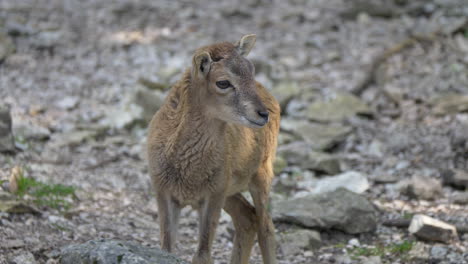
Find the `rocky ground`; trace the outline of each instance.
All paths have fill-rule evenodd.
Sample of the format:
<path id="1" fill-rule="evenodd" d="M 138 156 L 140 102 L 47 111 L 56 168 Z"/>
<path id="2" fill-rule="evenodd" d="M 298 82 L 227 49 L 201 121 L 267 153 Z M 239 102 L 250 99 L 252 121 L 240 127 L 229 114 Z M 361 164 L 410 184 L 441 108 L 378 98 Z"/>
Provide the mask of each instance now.
<path id="1" fill-rule="evenodd" d="M 21 0 L 0 2 L 0 174 L 2 186 L 0 210 L 0 263 L 56 263 L 58 248 L 95 239 L 114 239 L 130 241 L 153 247 L 159 245 L 158 213 L 144 160 L 144 148 L 147 120 L 160 105 L 168 88 L 190 64 L 192 51 L 202 45 L 224 40 L 237 41 L 243 34 L 257 33 L 257 45 L 249 56 L 256 66 L 257 77 L 281 102 L 283 115 L 271 208 L 278 231 L 279 263 L 468 263 L 468 162 L 468 5 L 465 0 L 405 0 L 229 1 L 120 1 Z M 196 248 L 196 214 L 189 208 L 183 210 L 176 256 L 189 261 Z M 34 179 L 36 189 L 46 186 L 73 186 L 74 195 L 39 204 L 37 194 L 11 186 L 19 178 Z M 215 263 L 228 263 L 233 238 L 229 217 L 223 214 L 213 250 Z M 256 247 L 250 263 L 261 263 L 260 251 Z M 419 215 L 425 215 L 444 222 L 435 222 Z"/>

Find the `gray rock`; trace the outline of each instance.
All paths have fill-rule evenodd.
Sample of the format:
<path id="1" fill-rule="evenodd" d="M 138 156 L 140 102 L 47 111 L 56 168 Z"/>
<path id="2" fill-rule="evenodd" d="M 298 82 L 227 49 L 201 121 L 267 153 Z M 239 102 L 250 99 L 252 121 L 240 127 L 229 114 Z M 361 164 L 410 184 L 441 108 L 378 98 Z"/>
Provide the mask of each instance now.
<path id="1" fill-rule="evenodd" d="M 16 119 L 18 120 L 14 120 L 12 129 L 15 136 L 20 137 L 26 139 L 41 140 L 45 140 L 49 138 L 51 134 L 50 130 L 47 128 L 26 120 Z"/>
<path id="2" fill-rule="evenodd" d="M 53 46 L 57 46 L 64 41 L 64 33 L 58 30 L 51 30 L 49 31 L 44 31 L 40 32 L 34 36 L 31 41 L 32 45 L 38 48 L 49 49 L 55 47 Z"/>
<path id="3" fill-rule="evenodd" d="M 301 90 L 296 82 L 290 81 L 288 82 L 281 82 L 273 87 L 272 86 L 271 92 L 273 95 L 278 101 L 280 105 L 282 110 L 286 109 L 287 105 L 289 102 L 294 96 L 299 94 Z"/>
<path id="4" fill-rule="evenodd" d="M 452 197 L 452 202 L 458 204 L 464 205 L 468 204 L 468 192 L 465 192 L 461 193 L 455 193 Z"/>
<path id="5" fill-rule="evenodd" d="M 424 240 L 444 242 L 446 243 L 449 242 L 457 237 L 456 227 L 444 222 L 430 217 L 425 215 L 418 214 L 413 216 L 412 220 L 408 229 L 410 233 L 415 235 L 415 236 Z"/>
<path id="6" fill-rule="evenodd" d="M 320 233 L 314 230 L 302 229 L 298 229 L 289 232 L 280 234 L 278 239 L 281 250 L 284 255 L 295 255 L 303 252 L 307 250 L 319 248 L 321 244 L 321 238 Z"/>
<path id="7" fill-rule="evenodd" d="M 312 103 L 307 109 L 307 117 L 312 120 L 326 122 L 341 121 L 357 114 L 363 114 L 370 115 L 372 112 L 370 108 L 362 101 L 357 97 L 350 94 L 340 93 L 334 97 L 329 100 L 325 101 L 320 101 Z"/>
<path id="8" fill-rule="evenodd" d="M 467 172 L 463 170 L 446 170 L 441 173 L 444 185 L 448 185 L 459 189 L 468 189 L 468 172 Z"/>
<path id="9" fill-rule="evenodd" d="M 392 174 L 380 173 L 374 179 L 375 182 L 381 184 L 394 183 L 398 181 L 399 179 L 396 175 Z"/>
<path id="10" fill-rule="evenodd" d="M 22 252 L 12 258 L 13 263 L 20 264 L 36 264 L 37 262 L 34 256 L 31 252 Z"/>
<path id="11" fill-rule="evenodd" d="M 343 141 L 353 130 L 349 127 L 338 125 L 313 124 L 304 120 L 283 119 L 281 122 L 281 129 L 296 135 L 301 138 L 309 144 L 312 150 L 320 151 L 327 150 L 331 148 L 337 144 Z"/>
<path id="12" fill-rule="evenodd" d="M 65 97 L 57 102 L 56 101 L 56 106 L 60 108 L 65 110 L 69 110 L 73 109 L 78 105 L 79 101 L 79 97 L 71 96 L 67 96 L 69 97 Z"/>
<path id="13" fill-rule="evenodd" d="M 278 155 L 282 156 L 290 165 L 297 165 L 304 169 L 308 169 L 313 170 L 324 172 L 330 174 L 335 174 L 341 171 L 339 160 L 336 156 L 330 154 L 314 151 L 313 152 L 312 147 L 310 144 L 303 142 L 294 142 L 287 145 L 282 146 L 278 148 Z"/>
<path id="14" fill-rule="evenodd" d="M 360 264 L 381 264 L 382 262 L 382 260 L 380 256 L 370 256 L 368 257 L 360 257 Z"/>
<path id="15" fill-rule="evenodd" d="M 153 91 L 146 89 L 138 89 L 135 93 L 133 99 L 134 103 L 142 108 L 143 112 L 143 118 L 145 122 L 149 122 L 153 116 L 156 112 L 162 105 L 164 101 L 164 94 L 159 91 Z"/>
<path id="16" fill-rule="evenodd" d="M 366 191 L 370 186 L 366 176 L 361 173 L 354 171 L 350 171 L 331 177 L 327 177 L 318 181 L 313 189 L 312 193 L 316 194 L 334 191 L 340 188 L 344 188 L 350 191 L 357 193 L 362 193 Z"/>
<path id="17" fill-rule="evenodd" d="M 6 34 L 0 31 L 0 62 L 2 61 L 11 54 L 15 52 L 15 48 L 16 49 L 14 44 L 10 37 Z"/>
<path id="18" fill-rule="evenodd" d="M 314 195 L 309 195 L 304 197 L 277 202 L 273 207 L 273 218 L 277 221 L 293 223 L 312 228 L 331 229 L 337 229 L 351 234 L 355 234 L 372 231 L 376 229 L 378 217 L 376 207 L 364 197 L 360 195 L 342 188 L 335 191 Z"/>
<path id="19" fill-rule="evenodd" d="M 439 115 L 443 115 L 454 114 L 459 112 L 468 111 L 468 95 L 452 94 L 448 94 L 437 97 L 432 100 L 433 110 L 434 114 Z"/>
<path id="20" fill-rule="evenodd" d="M 412 175 L 411 179 L 403 181 L 399 184 L 399 188 L 402 193 L 412 198 L 426 200 L 433 200 L 442 196 L 442 185 L 440 181 L 436 179 L 430 177 L 418 175 Z"/>
<path id="21" fill-rule="evenodd" d="M 99 135 L 99 131 L 89 130 L 80 130 L 78 131 L 71 131 L 66 133 L 60 134 L 53 138 L 51 144 L 54 147 L 58 148 L 66 146 L 76 146 L 87 140 L 92 139 Z"/>
<path id="22" fill-rule="evenodd" d="M 440 260 L 445 259 L 446 256 L 448 252 L 448 248 L 444 246 L 438 245 L 436 245 L 431 248 L 430 253 L 431 259 Z"/>
<path id="23" fill-rule="evenodd" d="M 288 165 L 286 160 L 281 157 L 282 156 L 278 156 L 275 158 L 274 165 L 274 171 L 275 175 L 277 175 L 281 173 L 287 166 Z"/>
<path id="24" fill-rule="evenodd" d="M 103 121 L 103 124 L 117 129 L 128 128 L 140 123 L 147 124 L 155 113 L 162 105 L 164 101 L 164 95 L 159 91 L 152 91 L 145 88 L 141 88 L 126 96 L 126 97 L 120 105 L 110 110 L 107 116 Z"/>
<path id="25" fill-rule="evenodd" d="M 160 249 L 156 248 L 151 248 L 143 246 L 135 242 L 114 240 L 92 240 L 82 244 L 65 246 L 57 253 L 60 258 L 60 263 L 63 264 L 90 263 L 97 264 L 113 264 L 117 263 L 124 264 L 180 264 L 187 263 Z"/>
<path id="26" fill-rule="evenodd" d="M 426 243 L 419 242 L 415 242 L 417 243 L 414 243 L 411 249 L 408 253 L 409 258 L 413 260 L 419 260 L 423 261 L 428 260 L 430 256 L 429 255 L 428 245 L 424 244 Z"/>
<path id="27" fill-rule="evenodd" d="M 14 138 L 13 140 L 12 129 L 12 120 L 10 115 L 10 111 L 9 107 L 3 106 L 0 105 L 0 152 L 11 152 L 15 151 Z"/>

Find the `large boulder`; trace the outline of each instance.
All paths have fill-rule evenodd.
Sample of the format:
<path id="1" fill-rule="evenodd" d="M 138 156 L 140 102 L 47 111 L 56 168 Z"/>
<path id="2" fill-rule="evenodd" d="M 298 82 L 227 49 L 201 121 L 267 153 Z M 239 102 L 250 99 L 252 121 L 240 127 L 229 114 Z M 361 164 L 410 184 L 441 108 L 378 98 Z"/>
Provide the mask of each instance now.
<path id="1" fill-rule="evenodd" d="M 286 222 L 312 228 L 329 229 L 334 229 L 341 230 L 350 234 L 355 234 L 374 231 L 376 229 L 378 217 L 378 212 L 374 205 L 363 196 L 342 188 L 333 191 L 314 195 L 309 195 L 304 197 L 277 202 L 273 207 L 273 217 L 275 221 Z"/>
<path id="2" fill-rule="evenodd" d="M 321 124 L 311 123 L 304 120 L 282 119 L 281 124 L 281 129 L 284 131 L 289 132 L 304 140 L 309 146 L 312 150 L 319 151 L 327 150 L 331 148 L 337 144 L 341 142 L 352 132 L 352 128 L 340 125 L 325 124 Z"/>
<path id="3" fill-rule="evenodd" d="M 66 246 L 61 248 L 59 252 L 55 252 L 53 255 L 60 257 L 60 264 L 74 264 L 78 263 L 87 264 L 113 264 L 117 263 L 122 264 L 189 264 L 186 262 L 181 260 L 167 252 L 157 248 L 151 248 L 143 246 L 135 242 L 115 240 L 92 240 L 85 243 Z"/>
<path id="4" fill-rule="evenodd" d="M 297 165 L 304 169 L 308 169 L 323 172 L 330 174 L 335 174 L 341 171 L 340 167 L 340 163 L 338 157 L 334 155 L 322 152 L 313 151 L 310 145 L 304 142 L 299 141 L 278 147 L 278 155 L 285 159 L 289 165 Z"/>
<path id="5" fill-rule="evenodd" d="M 357 97 L 352 94 L 338 94 L 334 97 L 328 100 L 324 101 L 318 101 L 313 103 L 308 107 L 307 112 L 307 117 L 312 120 L 326 122 L 341 121 L 345 119 L 354 115 L 360 114 L 364 114 L 368 115 L 372 114 L 372 112 L 368 105 Z"/>

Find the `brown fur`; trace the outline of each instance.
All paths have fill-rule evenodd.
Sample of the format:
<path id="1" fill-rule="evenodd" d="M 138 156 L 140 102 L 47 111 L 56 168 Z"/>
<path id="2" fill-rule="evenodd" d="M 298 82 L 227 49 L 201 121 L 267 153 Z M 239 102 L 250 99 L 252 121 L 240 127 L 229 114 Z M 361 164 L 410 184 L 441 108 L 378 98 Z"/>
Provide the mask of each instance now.
<path id="1" fill-rule="evenodd" d="M 263 257 L 265 263 L 276 263 L 275 250 L 274 227 L 267 212 L 267 202 L 273 174 L 272 165 L 275 154 L 280 115 L 279 105 L 263 86 L 253 79 L 253 65 L 241 55 L 249 52 L 255 41 L 255 36 L 248 35 L 235 45 L 230 43 L 220 43 L 198 49 L 194 56 L 192 69 L 185 72 L 181 80 L 173 86 L 163 106 L 155 115 L 150 123 L 148 137 L 148 149 L 149 169 L 157 196 L 161 229 L 161 240 L 163 249 L 172 252 L 176 238 L 178 217 L 181 207 L 188 205 L 198 208 L 200 216 L 199 237 L 199 246 L 192 263 L 211 264 L 211 246 L 222 207 L 231 215 L 236 231 L 231 263 L 247 263 L 257 233 Z M 232 90 L 217 88 L 215 82 L 226 78 L 232 83 Z M 250 204 L 239 192 L 249 190 L 252 195 L 255 207 Z M 269 120 L 267 124 L 261 116 L 258 111 L 269 111 Z"/>

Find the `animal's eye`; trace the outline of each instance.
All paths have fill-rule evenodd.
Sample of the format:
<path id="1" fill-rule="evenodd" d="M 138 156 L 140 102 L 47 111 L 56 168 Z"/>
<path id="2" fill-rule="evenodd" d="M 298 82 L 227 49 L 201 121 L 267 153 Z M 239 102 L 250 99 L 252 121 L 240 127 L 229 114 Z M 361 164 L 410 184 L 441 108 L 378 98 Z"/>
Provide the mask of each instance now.
<path id="1" fill-rule="evenodd" d="M 226 89 L 230 87 L 231 85 L 229 81 L 225 80 L 221 81 L 217 81 L 216 83 L 217 87 L 219 87 L 221 89 Z"/>

